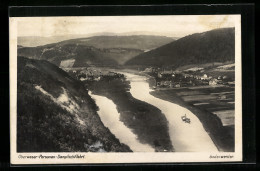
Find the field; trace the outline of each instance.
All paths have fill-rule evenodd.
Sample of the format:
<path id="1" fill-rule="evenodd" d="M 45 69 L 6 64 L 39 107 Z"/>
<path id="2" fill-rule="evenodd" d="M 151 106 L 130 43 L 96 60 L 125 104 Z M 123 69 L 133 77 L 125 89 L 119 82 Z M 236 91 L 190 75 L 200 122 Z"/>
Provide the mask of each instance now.
<path id="1" fill-rule="evenodd" d="M 230 87 L 198 87 L 200 88 L 178 89 L 174 90 L 179 97 L 180 97 L 186 102 L 201 109 L 202 110 L 206 110 L 217 115 L 221 120 L 223 125 L 226 126 L 233 126 L 234 124 L 234 88 Z"/>

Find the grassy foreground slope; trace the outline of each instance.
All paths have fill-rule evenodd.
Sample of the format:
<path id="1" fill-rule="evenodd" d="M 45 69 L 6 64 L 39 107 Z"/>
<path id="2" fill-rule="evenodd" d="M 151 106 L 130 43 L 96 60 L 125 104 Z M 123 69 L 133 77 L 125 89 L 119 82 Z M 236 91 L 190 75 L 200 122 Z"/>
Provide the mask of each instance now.
<path id="1" fill-rule="evenodd" d="M 90 151 L 95 152 L 105 152 L 103 151 L 114 152 L 116 151 L 125 152 L 131 151 L 128 146 L 121 144 L 117 138 L 103 125 L 97 113 L 97 107 L 82 84 L 72 78 L 65 72 L 47 61 L 29 59 L 22 57 L 18 57 L 17 94 L 17 152 L 75 152 L 79 151 L 86 152 Z"/>
<path id="2" fill-rule="evenodd" d="M 234 61 L 235 49 L 235 28 L 223 28 L 221 29 L 217 29 L 210 31 L 202 33 L 198 33 L 187 36 L 165 45 L 150 51 L 141 54 L 129 60 L 126 64 L 127 65 L 155 66 L 172 66 L 176 68 L 184 65 L 195 64 L 200 64 L 214 62 L 219 62 Z"/>

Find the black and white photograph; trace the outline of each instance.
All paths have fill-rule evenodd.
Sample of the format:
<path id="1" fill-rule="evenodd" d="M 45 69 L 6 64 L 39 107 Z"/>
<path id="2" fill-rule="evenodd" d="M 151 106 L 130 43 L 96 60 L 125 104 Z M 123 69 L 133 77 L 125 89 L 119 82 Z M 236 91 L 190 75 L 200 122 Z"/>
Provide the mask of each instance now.
<path id="1" fill-rule="evenodd" d="M 10 17 L 10 85 L 11 163 L 16 164 L 51 164 L 74 163 L 124 163 L 155 162 L 191 162 L 242 161 L 242 119 L 241 70 L 241 26 L 240 15 L 140 15 L 138 16 L 83 16 L 41 17 Z"/>

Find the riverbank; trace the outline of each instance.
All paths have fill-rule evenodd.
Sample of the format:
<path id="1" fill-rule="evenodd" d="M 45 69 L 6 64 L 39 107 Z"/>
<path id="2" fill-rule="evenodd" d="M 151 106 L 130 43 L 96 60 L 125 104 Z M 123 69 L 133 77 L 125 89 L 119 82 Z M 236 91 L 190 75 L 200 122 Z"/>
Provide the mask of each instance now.
<path id="1" fill-rule="evenodd" d="M 203 107 L 200 108 L 191 104 L 189 104 L 188 98 L 182 98 L 181 93 L 181 91 L 183 95 L 185 93 L 185 89 L 173 89 L 169 90 L 157 90 L 150 92 L 150 94 L 158 98 L 177 104 L 185 108 L 186 108 L 196 115 L 201 122 L 204 128 L 208 133 L 211 138 L 217 147 L 219 151 L 232 152 L 234 151 L 234 126 L 224 126 L 218 116 L 202 108 Z M 192 96 L 192 93 L 188 95 Z M 193 96 L 197 96 L 195 93 Z"/>
<path id="2" fill-rule="evenodd" d="M 93 94 L 104 96 L 111 100 L 115 103 L 117 107 L 118 113 L 120 113 L 120 119 L 126 126 L 132 130 L 132 131 L 137 137 L 140 142 L 144 144 L 148 144 L 156 150 L 154 151 L 163 152 L 170 151 L 174 151 L 170 138 L 168 130 L 168 121 L 158 108 L 134 98 L 132 96 L 129 92 L 130 87 L 130 83 L 124 79 L 120 78 L 120 79 L 105 80 L 101 80 L 96 82 L 91 82 L 85 81 L 86 86 L 91 90 Z"/>

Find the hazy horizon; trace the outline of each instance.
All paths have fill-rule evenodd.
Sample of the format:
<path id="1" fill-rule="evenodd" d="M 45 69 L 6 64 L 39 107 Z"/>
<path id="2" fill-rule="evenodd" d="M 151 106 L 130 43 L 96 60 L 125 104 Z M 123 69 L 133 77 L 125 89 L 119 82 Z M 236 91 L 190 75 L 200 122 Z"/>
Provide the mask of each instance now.
<path id="1" fill-rule="evenodd" d="M 180 16 L 174 15 L 176 16 L 107 16 L 69 17 L 24 17 L 18 18 L 18 37 L 46 37 L 69 36 L 92 36 L 92 35 L 105 33 L 104 35 L 108 34 L 117 35 L 148 35 L 172 37 L 180 38 L 194 33 L 198 33 L 220 28 L 233 27 L 235 26 L 233 20 L 234 15 L 192 15 Z"/>
<path id="2" fill-rule="evenodd" d="M 125 32 L 121 33 L 109 32 L 96 32 L 88 34 L 67 34 L 61 35 L 45 36 L 35 36 L 31 35 L 27 36 L 17 36 L 20 37 L 42 37 L 46 38 L 57 37 L 74 36 L 136 36 L 140 35 L 149 36 L 163 36 L 165 35 L 162 35 L 158 33 L 154 33 L 142 31 L 138 31 L 140 32 Z M 175 38 L 175 36 L 165 36 L 165 37 Z"/>

